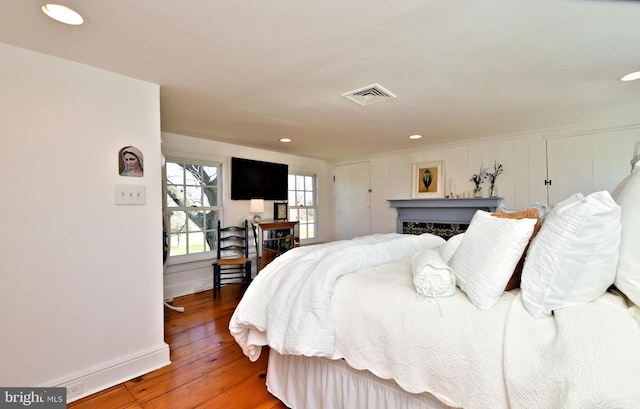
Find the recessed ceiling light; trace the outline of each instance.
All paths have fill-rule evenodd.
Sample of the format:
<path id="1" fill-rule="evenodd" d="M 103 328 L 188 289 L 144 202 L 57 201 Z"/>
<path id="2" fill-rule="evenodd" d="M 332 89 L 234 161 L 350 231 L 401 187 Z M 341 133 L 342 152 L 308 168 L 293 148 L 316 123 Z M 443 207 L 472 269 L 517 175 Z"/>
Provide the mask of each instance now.
<path id="1" fill-rule="evenodd" d="M 290 138 L 282 138 L 280 139 L 279 140 L 279 141 L 284 143 L 288 143 L 292 141 Z"/>
<path id="2" fill-rule="evenodd" d="M 621 81 L 631 81 L 640 79 L 640 71 L 635 71 L 637 72 L 630 73 L 626 75 L 621 78 Z"/>
<path id="3" fill-rule="evenodd" d="M 422 137 L 422 135 L 416 134 L 409 136 L 409 139 L 421 139 Z"/>
<path id="4" fill-rule="evenodd" d="M 84 23 L 84 19 L 79 13 L 64 5 L 56 3 L 44 3 L 41 7 L 42 10 L 46 15 L 55 20 L 69 25 L 80 25 Z"/>

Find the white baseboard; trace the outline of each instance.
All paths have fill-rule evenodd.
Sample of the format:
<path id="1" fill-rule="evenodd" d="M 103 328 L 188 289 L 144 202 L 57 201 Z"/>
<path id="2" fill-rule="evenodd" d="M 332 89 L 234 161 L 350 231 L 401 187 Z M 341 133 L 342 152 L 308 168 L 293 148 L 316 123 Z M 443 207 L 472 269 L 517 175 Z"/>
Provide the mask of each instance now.
<path id="1" fill-rule="evenodd" d="M 200 291 L 209 290 L 214 286 L 207 280 L 206 282 L 202 281 L 194 282 L 182 283 L 171 286 L 164 286 L 164 300 L 172 299 L 186 295 L 193 294 L 197 292 L 195 289 L 198 284 L 202 285 L 203 287 Z"/>
<path id="2" fill-rule="evenodd" d="M 51 386 L 62 387 L 67 387 L 67 402 L 69 403 L 119 384 L 150 372 L 170 364 L 169 346 L 164 342 L 163 345 L 159 347 L 119 361 L 111 363 L 82 375 L 54 382 Z"/>

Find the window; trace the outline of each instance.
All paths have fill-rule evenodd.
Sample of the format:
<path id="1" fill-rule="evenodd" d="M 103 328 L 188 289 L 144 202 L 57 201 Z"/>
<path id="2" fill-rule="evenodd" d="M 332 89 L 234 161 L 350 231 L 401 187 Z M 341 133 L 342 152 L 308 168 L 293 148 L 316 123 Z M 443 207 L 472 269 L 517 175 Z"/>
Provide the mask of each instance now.
<path id="1" fill-rule="evenodd" d="M 299 235 L 300 240 L 304 240 L 317 238 L 318 233 L 317 228 L 318 224 L 317 219 L 316 176 L 308 175 L 289 174 L 288 181 L 289 221 L 299 221 Z"/>
<path id="2" fill-rule="evenodd" d="M 222 209 L 220 194 L 221 190 L 220 181 L 220 164 L 194 164 L 166 160 L 166 208 L 170 240 L 169 257 L 182 256 L 207 253 L 216 249 L 217 222 L 220 218 Z"/>

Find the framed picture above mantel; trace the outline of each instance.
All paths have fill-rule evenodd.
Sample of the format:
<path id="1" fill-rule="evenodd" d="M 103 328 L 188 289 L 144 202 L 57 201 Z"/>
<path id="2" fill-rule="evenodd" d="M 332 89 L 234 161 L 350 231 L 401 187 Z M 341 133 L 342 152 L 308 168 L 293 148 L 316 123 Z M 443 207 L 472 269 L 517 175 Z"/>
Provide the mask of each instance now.
<path id="1" fill-rule="evenodd" d="M 434 162 L 413 163 L 412 184 L 412 193 L 411 197 L 415 199 L 438 198 L 444 197 L 444 161 L 432 161 Z"/>

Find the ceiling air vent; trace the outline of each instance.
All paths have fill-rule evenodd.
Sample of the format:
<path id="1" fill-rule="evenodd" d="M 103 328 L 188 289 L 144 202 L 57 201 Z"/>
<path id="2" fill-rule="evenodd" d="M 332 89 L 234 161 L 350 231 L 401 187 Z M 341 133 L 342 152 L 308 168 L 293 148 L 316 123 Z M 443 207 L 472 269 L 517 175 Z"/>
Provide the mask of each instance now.
<path id="1" fill-rule="evenodd" d="M 371 85 L 352 91 L 344 93 L 341 96 L 345 97 L 363 106 L 369 105 L 389 99 L 396 98 L 396 95 L 386 89 L 378 84 L 371 84 Z"/>

